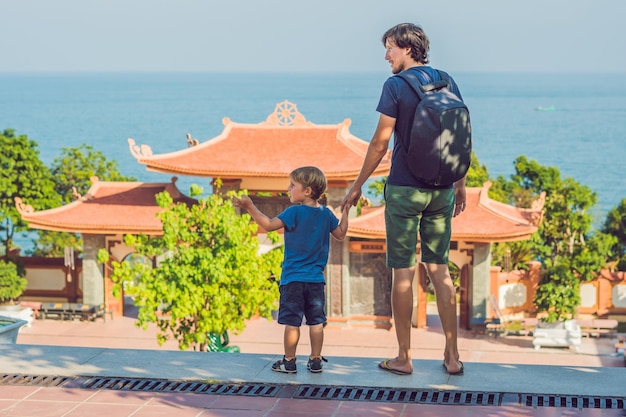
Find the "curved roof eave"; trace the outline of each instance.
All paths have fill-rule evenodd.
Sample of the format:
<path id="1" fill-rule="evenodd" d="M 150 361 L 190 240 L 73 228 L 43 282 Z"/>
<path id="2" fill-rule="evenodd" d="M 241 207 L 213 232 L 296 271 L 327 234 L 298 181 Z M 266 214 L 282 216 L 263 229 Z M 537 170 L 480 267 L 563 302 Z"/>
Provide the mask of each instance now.
<path id="1" fill-rule="evenodd" d="M 33 220 L 27 220 L 30 228 L 44 230 L 63 232 L 84 234 L 103 235 L 134 234 L 142 234 L 160 236 L 163 234 L 162 228 L 135 228 L 131 226 L 127 226 L 121 225 L 117 228 L 107 227 L 95 227 L 92 225 L 85 225 L 41 222 Z"/>
<path id="2" fill-rule="evenodd" d="M 176 175 L 185 175 L 209 178 L 234 179 L 258 178 L 260 173 L 255 171 L 213 171 L 206 173 L 200 173 L 196 171 L 177 168 L 169 166 L 158 166 L 154 164 L 147 164 L 146 169 L 152 172 Z M 358 176 L 361 170 L 349 170 L 351 171 L 324 172 L 326 176 L 327 180 L 355 180 Z M 380 166 L 374 171 L 370 177 L 375 178 L 389 175 L 389 165 Z M 264 178 L 288 178 L 288 173 L 282 172 L 262 172 Z"/>
<path id="3" fill-rule="evenodd" d="M 66 205 L 50 209 L 35 212 L 32 207 L 22 202 L 20 198 L 16 198 L 16 207 L 23 220 L 29 223 L 29 227 L 37 229 L 75 233 L 96 234 L 118 234 L 122 233 L 162 235 L 162 223 L 156 216 L 161 209 L 156 203 L 156 194 L 165 191 L 169 193 L 175 201 L 193 205 L 198 201 L 183 194 L 175 187 L 176 178 L 172 178 L 172 183 L 113 182 L 99 181 L 97 177 L 92 177 L 92 185 L 85 195 Z"/>

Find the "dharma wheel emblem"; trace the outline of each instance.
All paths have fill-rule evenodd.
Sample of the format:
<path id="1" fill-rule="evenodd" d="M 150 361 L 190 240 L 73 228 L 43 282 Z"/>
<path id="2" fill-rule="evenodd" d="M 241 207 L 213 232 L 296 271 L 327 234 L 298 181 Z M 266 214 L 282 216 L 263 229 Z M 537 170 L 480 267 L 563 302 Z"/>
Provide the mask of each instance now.
<path id="1" fill-rule="evenodd" d="M 313 125 L 309 122 L 307 122 L 303 115 L 297 110 L 297 106 L 293 103 L 286 100 L 276 104 L 274 111 L 267 117 L 266 121 L 262 123 L 263 125 L 286 127 L 301 126 Z"/>
<path id="2" fill-rule="evenodd" d="M 277 104 L 275 110 L 276 117 L 279 125 L 284 126 L 294 125 L 293 124 L 298 113 L 296 105 L 286 100 Z"/>

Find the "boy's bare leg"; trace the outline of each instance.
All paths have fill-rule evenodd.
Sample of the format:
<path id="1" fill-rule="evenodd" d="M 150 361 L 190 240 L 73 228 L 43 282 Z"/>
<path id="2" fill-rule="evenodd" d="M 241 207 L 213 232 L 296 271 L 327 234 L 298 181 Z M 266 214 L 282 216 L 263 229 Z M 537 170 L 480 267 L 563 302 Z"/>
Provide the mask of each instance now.
<path id="1" fill-rule="evenodd" d="M 428 275 L 434 288 L 437 302 L 438 311 L 446 342 L 444 353 L 444 364 L 449 373 L 453 373 L 457 372 L 461 369 L 462 365 L 459 360 L 459 356 L 457 338 L 456 292 L 451 278 L 447 264 L 426 264 Z"/>
<path id="2" fill-rule="evenodd" d="M 284 336 L 284 343 L 285 359 L 290 360 L 296 357 L 296 351 L 300 336 L 300 328 L 296 326 L 285 325 Z"/>
<path id="3" fill-rule="evenodd" d="M 311 353 L 310 357 L 321 357 L 322 348 L 324 339 L 324 328 L 323 324 L 309 326 L 309 332 L 311 347 Z"/>
<path id="4" fill-rule="evenodd" d="M 413 371 L 411 356 L 411 318 L 413 307 L 413 300 L 412 283 L 415 270 L 415 266 L 408 268 L 394 268 L 393 273 L 392 304 L 394 326 L 398 343 L 398 356 L 387 362 L 387 366 L 393 369 L 403 371 L 409 373 Z"/>

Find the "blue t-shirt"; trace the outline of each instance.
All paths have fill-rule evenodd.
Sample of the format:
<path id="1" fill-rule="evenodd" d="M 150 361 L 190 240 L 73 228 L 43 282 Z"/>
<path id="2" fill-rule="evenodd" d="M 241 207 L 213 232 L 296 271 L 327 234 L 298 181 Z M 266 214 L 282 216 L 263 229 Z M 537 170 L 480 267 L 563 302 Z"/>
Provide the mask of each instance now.
<path id="1" fill-rule="evenodd" d="M 330 234 L 338 226 L 339 222 L 337 218 L 331 210 L 324 206 L 314 207 L 303 205 L 295 205 L 289 207 L 277 216 L 284 224 L 284 257 L 280 284 L 284 285 L 293 282 L 325 282 L 324 270 L 328 261 Z"/>
<path id="2" fill-rule="evenodd" d="M 387 181 L 391 185 L 416 187 L 421 188 L 449 188 L 453 185 L 437 187 L 422 182 L 414 177 L 407 165 L 404 149 L 408 148 L 415 110 L 419 101 L 418 97 L 408 83 L 398 76 L 394 75 L 388 78 L 384 84 L 380 99 L 376 111 L 396 119 L 394 131 L 394 140 L 391 169 Z M 417 66 L 407 70 L 415 73 L 422 84 L 426 84 L 441 80 L 440 74 L 433 68 L 429 66 Z M 450 76 L 451 92 L 455 94 L 462 100 L 461 94 L 454 80 Z"/>

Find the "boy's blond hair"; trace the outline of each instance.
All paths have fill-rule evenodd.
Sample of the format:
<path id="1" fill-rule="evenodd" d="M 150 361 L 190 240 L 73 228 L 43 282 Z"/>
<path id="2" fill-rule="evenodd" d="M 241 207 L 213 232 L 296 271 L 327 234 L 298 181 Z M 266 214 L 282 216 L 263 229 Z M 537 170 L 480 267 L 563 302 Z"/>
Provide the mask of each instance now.
<path id="1" fill-rule="evenodd" d="M 305 166 L 297 168 L 290 173 L 290 178 L 294 181 L 300 183 L 305 188 L 310 187 L 312 191 L 311 198 L 316 201 L 320 199 L 326 190 L 327 186 L 327 181 L 325 175 L 319 168 L 312 166 Z"/>

